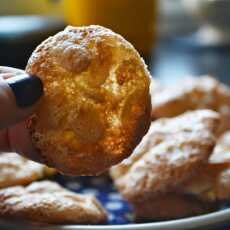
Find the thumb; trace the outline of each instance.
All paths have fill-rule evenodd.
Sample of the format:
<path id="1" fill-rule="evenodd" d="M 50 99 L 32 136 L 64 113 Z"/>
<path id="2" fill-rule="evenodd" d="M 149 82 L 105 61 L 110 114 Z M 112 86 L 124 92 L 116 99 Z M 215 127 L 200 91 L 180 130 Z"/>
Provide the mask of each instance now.
<path id="1" fill-rule="evenodd" d="M 0 75 L 0 129 L 2 129 L 11 126 L 16 123 L 23 120 L 33 113 L 39 101 L 39 99 L 43 93 L 43 89 L 41 80 L 37 77 L 33 76 L 29 76 L 29 75 L 25 73 L 20 73 L 22 74 L 14 75 L 12 73 L 12 77 L 8 74 L 7 78 L 4 78 L 4 74 Z"/>

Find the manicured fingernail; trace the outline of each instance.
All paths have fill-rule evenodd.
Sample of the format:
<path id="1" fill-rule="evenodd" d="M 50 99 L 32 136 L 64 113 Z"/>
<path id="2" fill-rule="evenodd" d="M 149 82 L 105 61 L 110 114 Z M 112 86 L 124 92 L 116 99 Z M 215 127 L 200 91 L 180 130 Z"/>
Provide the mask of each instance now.
<path id="1" fill-rule="evenodd" d="M 23 108 L 31 106 L 36 102 L 37 102 L 43 93 L 43 86 L 41 81 L 38 77 L 34 76 L 31 76 L 27 74 L 22 74 L 5 80 L 7 81 L 7 82 L 10 87 L 11 88 L 16 100 L 17 106 Z"/>

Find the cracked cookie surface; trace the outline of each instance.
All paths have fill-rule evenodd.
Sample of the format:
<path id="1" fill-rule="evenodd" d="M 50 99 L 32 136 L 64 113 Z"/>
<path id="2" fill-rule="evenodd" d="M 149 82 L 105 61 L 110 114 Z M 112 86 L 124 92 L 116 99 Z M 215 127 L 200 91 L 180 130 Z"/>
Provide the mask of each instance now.
<path id="1" fill-rule="evenodd" d="M 147 131 L 150 123 L 151 104 L 149 95 L 150 75 L 142 59 L 132 45 L 119 35 L 106 28 L 100 26 L 74 27 L 68 26 L 65 30 L 49 38 L 37 47 L 30 58 L 26 70 L 30 74 L 40 77 L 44 85 L 44 97 L 36 114 L 27 122 L 34 144 L 38 149 L 43 160 L 46 164 L 59 170 L 66 174 L 79 175 L 93 175 L 101 173 L 113 165 L 128 157 Z"/>

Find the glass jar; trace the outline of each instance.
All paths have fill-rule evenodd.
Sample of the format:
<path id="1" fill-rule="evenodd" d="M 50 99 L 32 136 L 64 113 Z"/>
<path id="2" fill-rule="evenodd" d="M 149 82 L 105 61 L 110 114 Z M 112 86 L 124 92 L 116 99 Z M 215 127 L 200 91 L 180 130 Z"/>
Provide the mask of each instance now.
<path id="1" fill-rule="evenodd" d="M 104 26 L 110 28 L 114 31 L 124 36 L 128 40 L 144 55 L 148 55 L 150 52 L 155 40 L 156 8 L 157 10 L 157 0 L 64 0 L 65 11 L 65 15 L 67 23 L 73 25 L 79 26 L 84 25 L 96 24 Z"/>
<path id="2" fill-rule="evenodd" d="M 41 0 L 37 1 L 25 0 L 0 0 L 0 15 L 32 15 L 36 14 L 37 15 L 50 15 L 54 16 L 63 17 L 63 0 Z"/>

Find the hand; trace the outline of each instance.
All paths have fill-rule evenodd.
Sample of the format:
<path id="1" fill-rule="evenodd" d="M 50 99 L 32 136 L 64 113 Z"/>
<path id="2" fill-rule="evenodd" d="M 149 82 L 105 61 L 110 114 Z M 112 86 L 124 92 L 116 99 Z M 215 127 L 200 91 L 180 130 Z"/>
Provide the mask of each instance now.
<path id="1" fill-rule="evenodd" d="M 0 152 L 16 152 L 36 161 L 40 161 L 33 146 L 27 128 L 26 130 L 25 119 L 28 117 L 34 112 L 40 101 L 43 91 L 42 83 L 40 79 L 34 76 L 31 77 L 22 70 L 12 68 L 8 67 L 4 67 L 0 66 Z"/>

